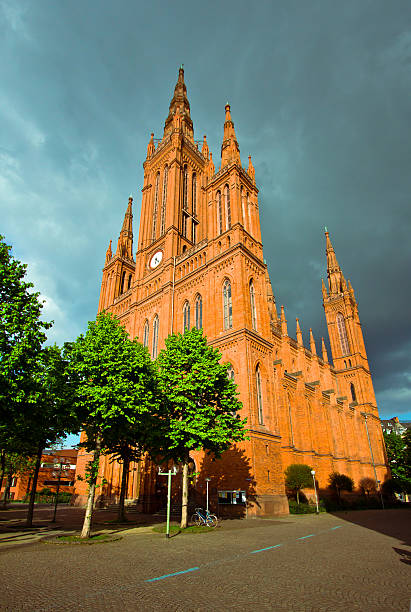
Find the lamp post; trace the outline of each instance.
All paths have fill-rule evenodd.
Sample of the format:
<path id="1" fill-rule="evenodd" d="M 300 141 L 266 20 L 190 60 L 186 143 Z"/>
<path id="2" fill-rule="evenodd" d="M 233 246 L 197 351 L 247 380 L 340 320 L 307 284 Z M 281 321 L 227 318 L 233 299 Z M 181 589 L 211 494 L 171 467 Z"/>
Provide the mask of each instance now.
<path id="1" fill-rule="evenodd" d="M 205 478 L 206 484 L 206 510 L 208 514 L 209 508 L 209 483 L 211 479 L 208 477 Z"/>
<path id="2" fill-rule="evenodd" d="M 167 513 L 166 536 L 167 540 L 170 536 L 170 519 L 171 497 L 171 477 L 177 474 L 177 467 L 175 466 L 171 469 L 166 472 L 162 472 L 160 465 L 158 468 L 158 474 L 168 476 L 168 480 L 167 503 Z"/>
<path id="3" fill-rule="evenodd" d="M 314 487 L 315 493 L 316 506 L 316 510 L 317 516 L 319 513 L 319 509 L 317 491 L 316 487 L 315 474 L 315 470 L 311 470 L 311 474 L 313 478 Z"/>

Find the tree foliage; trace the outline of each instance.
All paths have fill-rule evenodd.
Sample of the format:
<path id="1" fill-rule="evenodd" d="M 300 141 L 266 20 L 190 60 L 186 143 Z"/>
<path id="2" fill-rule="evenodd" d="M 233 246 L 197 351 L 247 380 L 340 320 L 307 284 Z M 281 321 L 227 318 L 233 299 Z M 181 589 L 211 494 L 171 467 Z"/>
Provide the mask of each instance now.
<path id="1" fill-rule="evenodd" d="M 336 472 L 332 472 L 329 477 L 328 483 L 330 488 L 336 491 L 339 501 L 341 498 L 341 491 L 343 490 L 348 491 L 352 491 L 354 487 L 354 483 L 353 479 L 346 475 Z"/>
<path id="2" fill-rule="evenodd" d="M 155 411 L 157 399 L 153 366 L 147 350 L 136 340 L 130 340 L 126 331 L 114 316 L 109 313 L 100 313 L 95 321 L 89 322 L 86 334 L 80 335 L 76 342 L 65 345 L 65 356 L 69 363 L 70 380 L 73 390 L 73 400 L 76 411 L 86 435 L 85 448 L 95 456 L 89 468 L 89 497 L 83 536 L 87 538 L 90 532 L 92 505 L 96 487 L 98 466 L 100 453 L 115 454 L 123 459 L 133 458 L 134 454 L 147 445 L 153 432 L 152 415 Z"/>
<path id="3" fill-rule="evenodd" d="M 299 493 L 301 489 L 306 488 L 313 488 L 313 477 L 311 473 L 312 469 L 311 467 L 305 464 L 291 464 L 286 468 L 285 473 L 285 484 L 287 488 L 296 493 L 297 501 L 299 505 Z"/>
<path id="4" fill-rule="evenodd" d="M 384 433 L 384 438 L 387 454 L 388 463 L 391 471 L 393 483 L 390 487 L 393 492 L 409 492 L 411 489 L 411 430 L 407 430 L 403 437 L 395 432 Z M 388 485 L 384 488 L 388 491 Z"/>
<path id="5" fill-rule="evenodd" d="M 245 424 L 246 420 L 242 420 L 238 413 L 242 406 L 238 396 L 235 383 L 227 378 L 227 373 L 230 363 L 220 363 L 221 355 L 219 351 L 207 345 L 207 340 L 202 331 L 194 328 L 182 334 L 172 335 L 165 340 L 166 348 L 160 352 L 157 360 L 159 387 L 162 399 L 159 425 L 155 449 L 166 459 L 172 459 L 177 463 L 181 462 L 184 468 L 182 527 L 186 526 L 188 466 L 190 451 L 204 449 L 218 457 L 234 442 L 244 440 L 246 436 Z"/>

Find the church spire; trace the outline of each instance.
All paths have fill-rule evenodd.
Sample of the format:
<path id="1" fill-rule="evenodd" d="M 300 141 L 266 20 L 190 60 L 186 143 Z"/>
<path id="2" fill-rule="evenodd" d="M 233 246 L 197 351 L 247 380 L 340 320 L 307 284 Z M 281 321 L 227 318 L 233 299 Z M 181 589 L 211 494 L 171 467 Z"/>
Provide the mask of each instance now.
<path id="1" fill-rule="evenodd" d="M 333 246 L 331 242 L 327 228 L 325 228 L 326 244 L 327 270 L 330 294 L 334 294 L 332 295 L 343 293 L 344 289 L 346 285 L 345 280 L 340 267 L 337 260 Z"/>
<path id="2" fill-rule="evenodd" d="M 328 358 L 327 351 L 324 339 L 322 336 L 322 358 L 324 362 L 324 363 L 328 363 Z"/>
<path id="3" fill-rule="evenodd" d="M 287 325 L 287 321 L 285 317 L 285 312 L 283 304 L 281 307 L 281 332 L 283 336 L 287 336 L 288 334 Z"/>
<path id="4" fill-rule="evenodd" d="M 248 156 L 249 163 L 247 171 L 248 174 L 254 183 L 255 183 L 255 170 L 251 160 L 251 155 Z"/>
<path id="5" fill-rule="evenodd" d="M 155 150 L 154 139 L 154 133 L 151 133 L 150 138 L 150 140 L 147 147 L 147 159 L 149 159 L 151 157 Z"/>
<path id="6" fill-rule="evenodd" d="M 300 327 L 299 320 L 300 319 L 296 318 L 296 334 L 297 344 L 302 346 L 303 344 L 302 336 L 302 332 Z"/>
<path id="7" fill-rule="evenodd" d="M 129 197 L 127 209 L 125 215 L 121 232 L 119 237 L 117 246 L 116 255 L 122 257 L 126 259 L 133 260 L 133 238 L 132 221 L 133 217 L 132 212 L 132 205 L 133 199 L 131 195 Z"/>
<path id="8" fill-rule="evenodd" d="M 310 350 L 312 354 L 313 355 L 317 355 L 316 348 L 316 346 L 313 334 L 311 327 L 309 331 L 310 337 Z"/>
<path id="9" fill-rule="evenodd" d="M 106 252 L 105 264 L 106 264 L 111 260 L 112 256 L 112 241 L 110 238 L 109 246 Z"/>
<path id="10" fill-rule="evenodd" d="M 225 116 L 224 131 L 223 142 L 221 148 L 221 168 L 230 163 L 237 163 L 241 165 L 240 152 L 239 146 L 237 141 L 233 122 L 231 118 L 231 111 L 229 103 L 227 101 L 225 108 Z"/>
<path id="11" fill-rule="evenodd" d="M 165 123 L 164 132 L 164 136 L 169 134 L 173 128 L 173 117 L 178 114 L 182 117 L 183 132 L 193 140 L 193 123 L 190 114 L 190 105 L 187 96 L 187 90 L 184 79 L 184 70 L 183 65 L 181 65 L 179 71 L 178 79 L 174 90 L 174 94 L 169 107 L 169 113 Z"/>

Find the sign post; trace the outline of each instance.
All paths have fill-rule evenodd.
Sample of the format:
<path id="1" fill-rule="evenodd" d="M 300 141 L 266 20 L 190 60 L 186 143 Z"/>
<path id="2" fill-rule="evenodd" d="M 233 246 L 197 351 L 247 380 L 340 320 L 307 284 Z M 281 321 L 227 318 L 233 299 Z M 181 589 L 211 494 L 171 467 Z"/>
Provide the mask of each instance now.
<path id="1" fill-rule="evenodd" d="M 164 476 L 168 476 L 168 482 L 167 503 L 167 515 L 166 536 L 167 540 L 170 536 L 170 520 L 171 498 L 171 477 L 177 474 L 177 467 L 175 466 L 166 472 L 162 472 L 160 466 L 158 469 L 158 474 Z"/>

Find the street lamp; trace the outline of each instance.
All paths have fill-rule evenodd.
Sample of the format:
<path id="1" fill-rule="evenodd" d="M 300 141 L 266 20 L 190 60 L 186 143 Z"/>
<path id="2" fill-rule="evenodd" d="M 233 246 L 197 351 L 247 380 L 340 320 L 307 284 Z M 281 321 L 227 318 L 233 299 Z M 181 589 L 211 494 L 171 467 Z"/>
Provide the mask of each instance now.
<path id="1" fill-rule="evenodd" d="M 206 510 L 208 514 L 209 508 L 209 483 L 211 479 L 208 477 L 205 478 L 206 484 Z"/>
<path id="2" fill-rule="evenodd" d="M 319 509 L 317 491 L 316 487 L 315 474 L 315 470 L 311 470 L 311 474 L 313 478 L 314 487 L 315 493 L 316 506 L 316 510 L 317 516 L 319 513 Z"/>
<path id="3" fill-rule="evenodd" d="M 167 540 L 170 536 L 170 519 L 171 497 L 171 477 L 177 474 L 178 470 L 176 466 L 164 473 L 161 469 L 161 465 L 158 468 L 158 474 L 161 475 L 168 476 L 168 482 L 167 505 L 167 515 L 166 536 Z"/>

